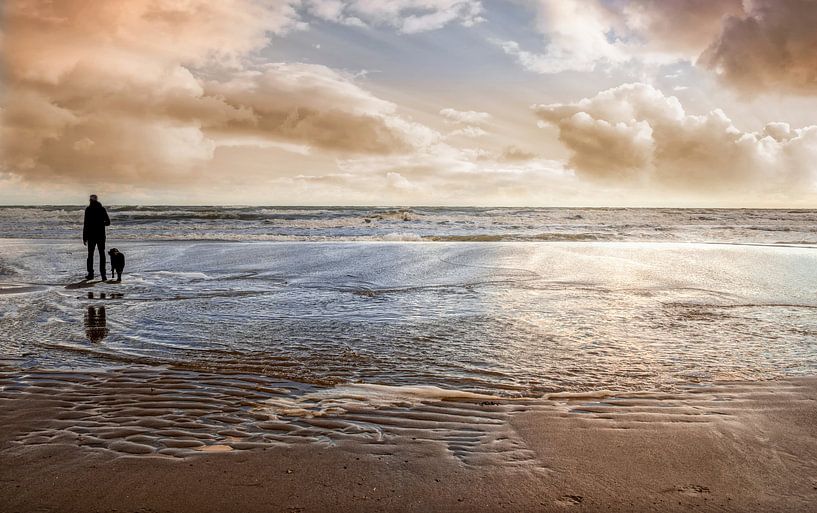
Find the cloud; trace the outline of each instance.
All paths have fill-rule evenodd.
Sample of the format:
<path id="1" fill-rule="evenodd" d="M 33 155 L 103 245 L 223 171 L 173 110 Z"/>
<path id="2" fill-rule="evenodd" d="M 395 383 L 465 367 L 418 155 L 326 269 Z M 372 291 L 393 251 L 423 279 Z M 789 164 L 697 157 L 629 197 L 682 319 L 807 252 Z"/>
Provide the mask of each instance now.
<path id="1" fill-rule="evenodd" d="M 467 111 L 460 111 L 450 108 L 444 108 L 439 112 L 448 122 L 471 125 L 480 125 L 488 122 L 493 118 L 488 112 Z"/>
<path id="2" fill-rule="evenodd" d="M 720 32 L 722 20 L 725 16 L 742 14 L 743 10 L 743 0 L 629 0 L 612 13 L 616 30 L 638 40 L 648 52 L 665 52 L 683 58 L 693 58 L 700 54 Z"/>
<path id="3" fill-rule="evenodd" d="M 536 27 L 543 36 L 546 46 L 544 52 L 535 52 L 521 47 L 517 41 L 499 40 L 493 42 L 528 70 L 544 74 L 566 71 L 592 71 L 603 65 L 614 65 L 633 60 L 643 63 L 667 63 L 684 59 L 715 71 L 725 83 L 745 92 L 782 91 L 806 94 L 817 93 L 817 60 L 814 56 L 817 45 L 817 3 L 813 0 L 626 0 L 612 2 L 605 0 L 539 0 L 529 2 L 536 11 Z"/>
<path id="4" fill-rule="evenodd" d="M 494 118 L 488 112 L 468 111 L 461 111 L 450 108 L 444 108 L 438 112 L 445 120 L 447 124 L 457 126 L 458 128 L 449 132 L 448 137 L 453 138 L 457 137 L 476 138 L 486 136 L 490 133 L 482 128 Z"/>
<path id="5" fill-rule="evenodd" d="M 481 128 L 474 126 L 469 125 L 453 131 L 449 133 L 450 138 L 451 137 L 461 136 L 471 138 L 477 138 L 482 137 L 488 135 L 487 131 Z"/>
<path id="6" fill-rule="evenodd" d="M 615 37 L 608 37 L 613 29 L 615 18 L 610 10 L 597 0 L 542 0 L 534 3 L 536 14 L 536 27 L 548 39 L 545 53 L 536 53 L 523 50 L 517 42 L 497 40 L 494 41 L 505 53 L 516 58 L 518 62 L 528 70 L 542 74 L 557 73 L 568 70 L 591 71 L 601 62 L 619 62 L 628 59 L 623 42 Z"/>
<path id="7" fill-rule="evenodd" d="M 726 83 L 746 92 L 777 90 L 809 94 L 817 93 L 817 14 L 817 2 L 810 0 L 746 0 L 746 14 L 727 17 L 719 35 L 702 55 L 699 62 L 717 73 Z"/>
<path id="8" fill-rule="evenodd" d="M 517 162 L 528 161 L 536 159 L 538 155 L 532 152 L 530 152 L 516 146 L 507 146 L 502 152 L 499 158 L 500 161 L 511 162 Z"/>
<path id="9" fill-rule="evenodd" d="M 439 134 L 422 125 L 405 120 L 396 114 L 396 105 L 380 99 L 356 85 L 351 79 L 325 66 L 299 63 L 280 63 L 263 66 L 259 69 L 245 72 L 227 81 L 212 81 L 203 85 L 207 97 L 219 98 L 238 111 L 247 109 L 251 116 L 237 116 L 206 131 L 233 137 L 243 134 L 254 137 L 271 138 L 312 145 L 327 150 L 360 153 L 388 153 L 406 151 L 432 143 Z"/>
<path id="10" fill-rule="evenodd" d="M 0 169 L 28 180 L 146 182 L 185 181 L 196 176 L 211 162 L 219 145 L 288 145 L 302 149 L 315 147 L 329 152 L 385 154 L 408 151 L 432 142 L 440 135 L 399 115 L 394 104 L 380 99 L 359 86 L 353 77 L 320 65 L 296 63 L 253 64 L 253 53 L 267 45 L 269 33 L 282 33 L 300 26 L 294 2 L 228 1 L 119 0 L 95 2 L 93 6 L 83 1 L 10 0 L 6 5 L 3 54 L 6 62 L 4 106 L 2 112 Z"/>
<path id="11" fill-rule="evenodd" d="M 390 203 L 424 205 L 451 204 L 509 205 L 560 204 L 587 200 L 586 191 L 571 171 L 565 169 L 561 162 L 539 158 L 511 162 L 502 160 L 500 156 L 481 149 L 462 149 L 440 144 L 412 154 L 381 156 L 366 156 L 341 160 L 338 165 L 348 180 L 344 197 L 353 201 L 366 202 L 365 198 L 374 196 Z"/>
<path id="12" fill-rule="evenodd" d="M 817 169 L 812 164 L 817 158 L 817 125 L 793 130 L 785 123 L 771 123 L 760 133 L 740 131 L 722 111 L 715 110 L 705 115 L 692 115 L 687 113 L 677 98 L 665 95 L 650 85 L 637 83 L 622 85 L 574 103 L 536 105 L 532 108 L 542 122 L 557 127 L 561 141 L 571 152 L 569 164 L 580 177 L 611 183 L 678 188 L 707 194 L 744 192 L 750 190 L 796 193 L 817 188 Z"/>
<path id="13" fill-rule="evenodd" d="M 11 76 L 33 81 L 52 82 L 81 63 L 100 60 L 120 71 L 136 70 L 138 64 L 178 63 L 201 66 L 210 63 L 235 64 L 249 53 L 266 45 L 268 33 L 281 34 L 299 25 L 293 1 L 265 2 L 258 0 L 225 0 L 221 2 L 157 0 L 101 0 L 90 3 L 80 0 L 7 0 L 4 7 L 5 40 L 3 49 L 6 67 Z"/>
<path id="14" fill-rule="evenodd" d="M 416 33 L 439 29 L 451 23 L 458 23 L 464 26 L 472 26 L 485 21 L 482 17 L 483 9 L 480 1 L 476 0 L 307 0 L 305 4 L 306 10 L 312 15 L 324 20 L 353 26 L 384 25 L 393 27 L 404 33 Z"/>
<path id="15" fill-rule="evenodd" d="M 539 0 L 531 3 L 536 13 L 536 28 L 544 36 L 545 52 L 538 53 L 523 49 L 516 41 L 494 41 L 505 53 L 513 57 L 528 70 L 544 74 L 557 73 L 570 70 L 589 72 L 602 65 L 618 64 L 634 59 L 646 62 L 666 63 L 679 59 L 694 59 L 718 33 L 722 16 L 742 12 L 741 0 L 626 0 L 615 2 L 600 0 Z"/>
<path id="16" fill-rule="evenodd" d="M 536 28 L 542 34 L 545 45 L 544 53 L 523 49 L 517 41 L 496 39 L 494 43 L 528 70 L 544 74 L 557 73 L 570 70 L 588 72 L 603 66 L 619 64 L 633 60 L 643 63 L 664 64 L 682 59 L 693 61 L 720 33 L 722 19 L 729 15 L 739 15 L 744 12 L 742 0 L 618 0 L 531 0 L 527 2 L 536 13 Z"/>

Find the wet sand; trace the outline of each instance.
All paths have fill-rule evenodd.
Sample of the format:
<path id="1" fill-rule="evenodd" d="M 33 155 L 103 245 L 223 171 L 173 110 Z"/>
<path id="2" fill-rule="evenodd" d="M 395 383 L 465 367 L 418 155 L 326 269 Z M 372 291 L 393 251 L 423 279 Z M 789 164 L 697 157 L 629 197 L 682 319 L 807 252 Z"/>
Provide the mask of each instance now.
<path id="1" fill-rule="evenodd" d="M 0 295 L 24 294 L 27 293 L 41 291 L 47 287 L 35 285 L 20 284 L 6 283 L 0 282 Z"/>
<path id="2" fill-rule="evenodd" d="M 324 411 L 321 415 L 284 418 L 260 407 L 245 389 L 234 410 L 225 406 L 225 398 L 195 390 L 169 374 L 150 379 L 134 373 L 79 375 L 44 373 L 27 378 L 8 371 L 0 382 L 0 511 L 152 511 L 157 512 L 356 511 L 814 511 L 817 507 L 817 378 L 762 383 L 738 383 L 689 388 L 677 393 L 557 394 L 539 400 L 489 401 L 478 398 L 422 399 L 413 404 L 379 404 Z M 221 385 L 208 375 L 209 387 L 239 390 L 237 377 L 225 378 Z M 198 421 L 216 416 L 221 408 L 220 427 Z M 258 398 L 265 387 L 255 384 Z"/>
<path id="3" fill-rule="evenodd" d="M 623 244 L 319 244 L 133 243 L 126 248 L 132 265 L 123 284 L 76 283 L 76 262 L 85 256 L 68 242 L 49 242 L 50 254 L 61 255 L 54 279 L 39 276 L 42 247 L 28 241 L 5 246 L 0 265 L 11 277 L 0 290 L 0 512 L 31 512 L 476 511 L 816 511 L 817 499 L 817 378 L 781 378 L 815 374 L 813 249 Z M 547 395 L 549 391 L 612 388 L 620 392 Z"/>

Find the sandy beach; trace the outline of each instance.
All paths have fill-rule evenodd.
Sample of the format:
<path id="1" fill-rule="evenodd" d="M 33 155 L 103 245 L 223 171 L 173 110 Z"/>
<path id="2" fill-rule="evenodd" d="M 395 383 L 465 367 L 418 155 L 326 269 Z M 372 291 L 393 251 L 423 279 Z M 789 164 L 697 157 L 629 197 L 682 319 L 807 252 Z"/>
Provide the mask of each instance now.
<path id="1" fill-rule="evenodd" d="M 480 511 L 814 511 L 817 499 L 817 380 L 815 376 L 813 275 L 817 256 L 809 247 L 647 243 L 356 243 L 152 241 L 119 244 L 131 263 L 121 283 L 76 281 L 75 242 L 6 240 L 0 255 L 4 275 L 0 291 L 0 512 L 27 512 Z M 54 276 L 39 274 L 42 254 L 56 255 Z"/>
<path id="2" fill-rule="evenodd" d="M 817 513 L 817 0 L 0 0 L 0 513 L 642 513 Z"/>
<path id="3" fill-rule="evenodd" d="M 5 368 L 0 404 L 0 459 L 0 493 L 3 512 L 53 511 L 58 512 L 139 511 L 166 512 L 210 511 L 214 512 L 437 511 L 815 511 L 817 491 L 817 378 L 778 382 L 724 384 L 672 394 L 638 393 L 577 395 L 561 393 L 539 401 L 505 402 L 469 400 L 428 401 L 399 415 L 382 413 L 381 423 L 395 428 L 379 439 L 306 439 L 302 442 L 233 443 L 211 453 L 196 451 L 195 437 L 187 447 L 179 442 L 174 453 L 138 455 L 139 439 L 167 436 L 168 426 L 158 421 L 145 397 L 156 391 L 147 381 L 124 383 L 107 375 L 134 415 L 143 407 L 143 416 L 127 421 L 145 428 L 130 434 L 84 420 L 96 414 L 89 408 L 77 408 L 76 387 L 64 387 L 59 376 L 41 375 L 39 385 L 18 393 Z M 428 434 L 444 429 L 453 432 L 469 424 L 476 428 L 488 418 L 492 419 L 490 442 L 484 437 L 475 443 L 488 445 L 481 454 L 461 459 L 456 452 L 467 440 L 435 439 Z M 100 390 L 89 402 L 103 411 L 111 400 Z M 342 423 L 352 412 L 313 420 L 318 424 Z M 504 440 L 513 444 L 516 458 L 507 459 L 508 451 L 497 450 Z M 89 427 L 82 434 L 65 429 L 67 425 Z M 264 413 L 257 413 L 257 422 L 263 423 Z"/>

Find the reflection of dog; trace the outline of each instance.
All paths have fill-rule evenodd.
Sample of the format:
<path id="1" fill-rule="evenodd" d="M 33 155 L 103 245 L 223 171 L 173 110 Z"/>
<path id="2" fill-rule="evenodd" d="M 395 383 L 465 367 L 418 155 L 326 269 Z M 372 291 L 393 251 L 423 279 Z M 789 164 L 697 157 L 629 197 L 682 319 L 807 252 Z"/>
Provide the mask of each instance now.
<path id="1" fill-rule="evenodd" d="M 121 281 L 121 276 L 124 268 L 125 262 L 125 258 L 123 253 L 119 252 L 119 250 L 113 247 L 108 253 L 110 257 L 111 269 L 111 277 L 113 280 L 115 272 L 117 276 L 116 281 Z"/>

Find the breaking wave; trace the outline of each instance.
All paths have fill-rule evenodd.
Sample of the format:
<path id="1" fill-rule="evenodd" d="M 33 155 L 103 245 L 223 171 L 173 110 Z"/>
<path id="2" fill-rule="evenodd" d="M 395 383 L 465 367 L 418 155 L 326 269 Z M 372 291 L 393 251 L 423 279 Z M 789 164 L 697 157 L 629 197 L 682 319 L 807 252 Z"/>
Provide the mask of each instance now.
<path id="1" fill-rule="evenodd" d="M 129 240 L 310 241 L 415 241 L 438 242 L 566 242 L 624 241 L 649 242 L 711 242 L 809 245 L 817 242 L 817 210 L 651 209 L 621 208 L 481 208 L 429 207 L 396 208 L 376 207 L 219 207 L 197 206 L 110 206 L 109 210 L 112 220 L 108 238 Z M 81 229 L 83 208 L 76 206 L 40 206 L 36 207 L 0 207 L 0 238 L 50 239 L 75 239 Z"/>

